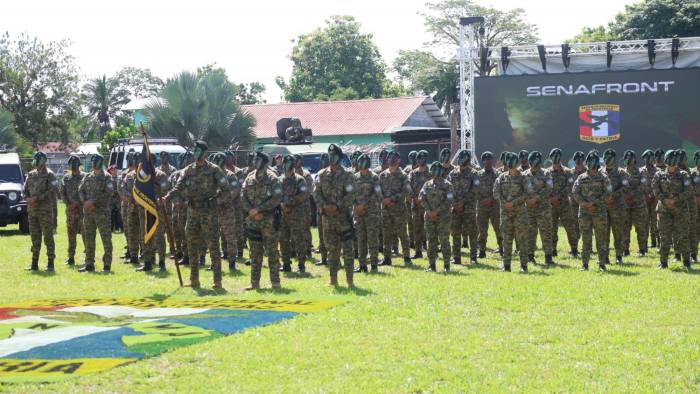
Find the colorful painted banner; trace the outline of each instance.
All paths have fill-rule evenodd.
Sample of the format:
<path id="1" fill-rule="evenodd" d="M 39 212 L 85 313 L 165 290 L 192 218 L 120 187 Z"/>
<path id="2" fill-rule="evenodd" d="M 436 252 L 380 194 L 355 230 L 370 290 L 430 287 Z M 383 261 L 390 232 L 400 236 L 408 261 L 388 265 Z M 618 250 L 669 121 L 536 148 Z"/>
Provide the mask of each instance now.
<path id="1" fill-rule="evenodd" d="M 0 306 L 0 382 L 47 381 L 98 372 L 134 362 L 142 358 L 155 356 L 171 349 L 198 343 L 239 332 L 252 327 L 276 323 L 303 313 L 322 311 L 343 302 L 337 301 L 250 299 L 208 299 L 106 298 L 92 299 L 83 298 L 28 301 Z"/>

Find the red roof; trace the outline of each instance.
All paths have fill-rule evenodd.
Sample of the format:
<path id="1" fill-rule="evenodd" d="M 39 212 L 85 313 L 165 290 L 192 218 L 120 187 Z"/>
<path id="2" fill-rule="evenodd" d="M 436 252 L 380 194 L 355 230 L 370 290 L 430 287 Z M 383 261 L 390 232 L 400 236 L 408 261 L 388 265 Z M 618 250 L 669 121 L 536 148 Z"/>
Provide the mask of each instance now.
<path id="1" fill-rule="evenodd" d="M 48 142 L 44 143 L 41 143 L 36 146 L 36 149 L 44 153 L 62 153 L 69 154 L 75 149 L 76 145 L 72 143 L 64 144 L 61 142 Z"/>
<path id="2" fill-rule="evenodd" d="M 254 130 L 258 138 L 277 138 L 276 123 L 282 117 L 295 117 L 300 119 L 303 127 L 312 128 L 314 136 L 335 135 L 357 135 L 387 133 L 404 125 L 411 115 L 427 100 L 434 106 L 431 99 L 427 97 L 400 97 L 394 98 L 340 101 L 307 102 L 247 105 L 241 106 L 256 118 L 257 124 Z"/>

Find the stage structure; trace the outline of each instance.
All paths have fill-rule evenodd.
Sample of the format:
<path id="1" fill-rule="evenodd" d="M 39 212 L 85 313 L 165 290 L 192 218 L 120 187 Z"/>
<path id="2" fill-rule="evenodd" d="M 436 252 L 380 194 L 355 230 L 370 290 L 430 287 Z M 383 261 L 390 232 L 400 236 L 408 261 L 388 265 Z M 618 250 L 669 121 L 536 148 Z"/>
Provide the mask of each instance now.
<path id="1" fill-rule="evenodd" d="M 700 146 L 700 37 L 550 45 L 530 45 L 496 48 L 477 48 L 474 39 L 482 23 L 472 18 L 461 18 L 460 23 L 460 48 L 458 54 L 460 64 L 461 144 L 476 153 L 491 149 L 496 154 L 503 150 L 537 149 L 545 153 L 553 146 L 560 146 L 568 156 L 575 150 L 615 148 L 621 156 L 624 149 L 635 149 L 639 155 L 643 149 L 682 147 L 691 153 Z"/>

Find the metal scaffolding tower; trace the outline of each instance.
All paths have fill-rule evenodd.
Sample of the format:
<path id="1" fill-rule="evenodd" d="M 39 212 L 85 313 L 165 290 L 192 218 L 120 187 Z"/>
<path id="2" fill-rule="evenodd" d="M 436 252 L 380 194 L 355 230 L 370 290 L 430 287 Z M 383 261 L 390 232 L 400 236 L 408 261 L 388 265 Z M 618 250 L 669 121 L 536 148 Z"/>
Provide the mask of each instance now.
<path id="1" fill-rule="evenodd" d="M 476 37 L 484 22 L 484 17 L 460 17 L 459 34 L 460 43 L 458 53 L 460 76 L 460 144 L 461 149 L 467 149 L 471 151 L 472 159 L 476 161 L 474 123 L 474 92 L 473 88 L 475 73 L 475 67 L 474 62 L 478 57 L 478 49 L 476 45 Z"/>

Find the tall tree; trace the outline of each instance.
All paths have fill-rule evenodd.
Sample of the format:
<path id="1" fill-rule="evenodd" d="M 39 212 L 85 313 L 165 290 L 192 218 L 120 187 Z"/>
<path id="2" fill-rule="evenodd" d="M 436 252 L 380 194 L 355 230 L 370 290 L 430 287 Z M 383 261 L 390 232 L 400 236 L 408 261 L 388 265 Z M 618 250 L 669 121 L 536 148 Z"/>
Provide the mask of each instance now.
<path id="1" fill-rule="evenodd" d="M 241 83 L 236 85 L 237 89 L 236 99 L 239 103 L 243 105 L 256 104 L 263 104 L 267 102 L 263 97 L 264 92 L 265 94 L 266 89 L 265 85 L 261 83 L 256 81 L 257 82 L 245 83 Z"/>
<path id="2" fill-rule="evenodd" d="M 77 87 L 78 75 L 73 57 L 66 52 L 71 42 L 65 40 L 45 43 L 24 33 L 13 39 L 6 33 L 0 37 L 0 107 L 10 112 L 14 119 L 14 128 L 18 135 L 35 145 L 43 140 L 52 139 L 57 136 L 50 134 L 50 130 L 55 130 L 57 126 L 62 131 L 67 131 L 68 125 L 66 119 L 70 119 L 77 111 L 78 91 Z M 53 127 L 48 127 L 50 118 L 54 118 Z"/>
<path id="3" fill-rule="evenodd" d="M 106 131 L 111 129 L 111 123 L 119 113 L 121 107 L 130 101 L 129 96 L 129 92 L 121 87 L 117 78 L 108 78 L 104 76 L 91 79 L 82 87 L 82 99 L 89 115 L 100 125 L 102 132 Z"/>
<path id="4" fill-rule="evenodd" d="M 584 27 L 580 33 L 569 40 L 566 40 L 567 43 L 596 42 L 603 42 L 612 41 L 616 39 L 616 38 L 604 25 L 593 27 L 594 28 Z"/>
<path id="5" fill-rule="evenodd" d="M 12 116 L 9 112 L 0 109 L 0 149 L 8 146 L 11 147 L 16 144 L 16 136 L 13 129 L 13 121 Z"/>
<path id="6" fill-rule="evenodd" d="M 620 40 L 651 39 L 656 38 L 687 37 L 700 36 L 700 2 L 684 0 L 645 0 L 637 3 L 625 6 L 625 12 L 618 14 L 609 25 L 609 29 L 612 36 Z"/>
<path id="7" fill-rule="evenodd" d="M 292 102 L 318 100 L 366 98 L 375 98 L 382 97 L 385 78 L 385 65 L 376 46 L 372 40 L 372 35 L 362 33 L 358 22 L 352 16 L 332 16 L 326 23 L 325 27 L 317 29 L 309 33 L 300 35 L 292 51 L 291 58 L 293 65 L 292 75 L 288 83 L 278 77 L 277 82 L 283 90 L 285 99 Z"/>
<path id="8" fill-rule="evenodd" d="M 120 87 L 128 92 L 128 97 L 132 99 L 157 97 L 164 85 L 163 80 L 152 74 L 151 69 L 144 69 L 133 67 L 124 67 L 115 74 L 114 78 Z"/>
<path id="9" fill-rule="evenodd" d="M 197 73 L 184 72 L 166 82 L 160 100 L 153 100 L 146 106 L 146 112 L 149 117 L 149 126 L 152 133 L 159 136 L 175 136 L 182 145 L 191 145 L 196 138 L 206 140 L 212 147 L 223 148 L 233 145 L 247 148 L 255 141 L 253 129 L 256 121 L 251 114 L 243 110 L 235 99 L 236 91 L 234 84 L 230 82 L 222 69 L 211 68 L 209 69 L 199 69 Z"/>

